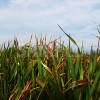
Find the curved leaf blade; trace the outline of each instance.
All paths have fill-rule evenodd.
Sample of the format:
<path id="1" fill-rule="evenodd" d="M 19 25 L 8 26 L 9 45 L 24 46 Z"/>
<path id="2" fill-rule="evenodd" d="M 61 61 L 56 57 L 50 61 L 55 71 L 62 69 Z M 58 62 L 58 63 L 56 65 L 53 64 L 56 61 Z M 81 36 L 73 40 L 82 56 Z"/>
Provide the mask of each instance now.
<path id="1" fill-rule="evenodd" d="M 77 47 L 79 51 L 80 51 L 78 46 L 75 40 L 69 35 L 64 31 L 60 25 L 58 25 L 59 27 L 67 36 Z"/>

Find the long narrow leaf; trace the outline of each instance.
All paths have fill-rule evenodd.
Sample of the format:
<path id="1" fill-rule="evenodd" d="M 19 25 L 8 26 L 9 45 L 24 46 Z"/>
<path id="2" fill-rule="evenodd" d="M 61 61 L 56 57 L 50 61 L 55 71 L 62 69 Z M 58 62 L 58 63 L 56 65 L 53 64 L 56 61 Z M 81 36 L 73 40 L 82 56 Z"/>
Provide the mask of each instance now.
<path id="1" fill-rule="evenodd" d="M 25 92 L 26 92 L 33 80 L 30 80 L 26 85 L 22 91 L 18 99 L 18 100 L 22 100 L 23 97 Z"/>
<path id="2" fill-rule="evenodd" d="M 75 40 L 69 35 L 64 31 L 60 25 L 58 25 L 59 27 L 68 37 L 78 48 L 79 51 L 79 48 Z"/>

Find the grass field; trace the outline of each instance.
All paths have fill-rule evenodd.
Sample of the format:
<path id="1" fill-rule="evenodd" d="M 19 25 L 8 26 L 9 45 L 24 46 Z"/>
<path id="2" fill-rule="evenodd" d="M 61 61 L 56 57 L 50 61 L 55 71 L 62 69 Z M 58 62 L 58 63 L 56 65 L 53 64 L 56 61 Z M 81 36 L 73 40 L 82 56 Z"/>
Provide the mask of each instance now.
<path id="1" fill-rule="evenodd" d="M 71 36 L 64 32 L 64 30 L 59 26 L 60 28 L 66 35 L 69 39 L 69 44 L 66 48 L 63 44 L 64 43 L 59 43 L 58 41 L 60 38 L 49 42 L 48 44 L 46 41 L 46 37 L 42 38 L 42 35 L 39 41 L 37 37 L 36 38 L 36 45 L 32 46 L 31 43 L 32 36 L 28 44 L 25 45 L 21 47 L 19 47 L 18 42 L 16 37 L 15 36 L 14 41 L 12 44 L 8 41 L 8 46 L 2 45 L 0 49 L 0 100 L 100 100 L 100 45 L 100 41 L 99 37 L 97 37 L 98 41 L 98 44 L 97 51 L 93 51 L 92 46 L 91 47 L 90 53 L 84 52 L 83 47 L 83 45 L 80 49 L 77 44 L 73 38 Z M 71 47 L 70 42 L 73 42 L 76 46 L 78 51 L 74 51 Z M 99 30 L 98 31 L 100 34 Z"/>

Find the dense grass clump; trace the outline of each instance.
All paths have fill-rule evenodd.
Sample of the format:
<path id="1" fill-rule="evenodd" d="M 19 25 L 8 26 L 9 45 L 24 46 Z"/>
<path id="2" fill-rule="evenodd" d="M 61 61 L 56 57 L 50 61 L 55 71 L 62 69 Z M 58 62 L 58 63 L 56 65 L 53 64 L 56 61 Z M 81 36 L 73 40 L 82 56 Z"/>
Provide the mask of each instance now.
<path id="1" fill-rule="evenodd" d="M 96 100 L 100 99 L 100 52 L 99 45 L 100 39 L 98 39 L 98 44 L 97 51 L 94 52 L 91 46 L 91 50 L 89 54 L 88 53 L 84 53 L 83 50 L 80 50 L 75 40 L 66 33 L 65 33 L 63 29 L 59 26 L 64 33 L 66 34 L 69 39 L 69 46 L 68 48 L 66 47 L 62 44 L 57 42 L 57 39 L 48 43 L 46 43 L 46 38 L 40 38 L 40 42 L 37 37 L 36 39 L 36 43 L 35 47 L 30 45 L 31 40 L 30 40 L 29 44 L 19 47 L 18 43 L 17 38 L 14 39 L 14 43 L 11 45 L 9 42 L 7 48 L 3 45 L 0 50 L 0 100 Z M 77 51 L 75 53 L 70 46 L 70 45 L 71 40 L 77 47 Z"/>

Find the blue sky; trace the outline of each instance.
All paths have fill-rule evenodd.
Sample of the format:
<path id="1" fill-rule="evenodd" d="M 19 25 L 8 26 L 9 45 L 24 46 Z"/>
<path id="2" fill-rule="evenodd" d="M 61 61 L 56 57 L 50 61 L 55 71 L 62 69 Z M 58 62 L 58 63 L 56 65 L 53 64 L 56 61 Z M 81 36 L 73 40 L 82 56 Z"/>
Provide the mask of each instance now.
<path id="1" fill-rule="evenodd" d="M 51 35 L 52 35 L 53 38 L 58 38 L 56 37 L 62 36 L 62 40 L 67 44 L 68 39 L 65 35 L 59 28 L 57 25 L 58 24 L 68 33 L 70 33 L 73 38 L 74 38 L 80 47 L 81 44 L 83 40 L 84 42 L 84 47 L 87 49 L 89 49 L 92 44 L 95 46 L 97 45 L 97 38 L 96 38 L 90 34 L 93 34 L 98 35 L 97 28 L 99 28 L 97 25 L 92 22 L 93 21 L 99 24 L 100 26 L 100 0 L 0 0 L 0 44 L 4 43 L 5 42 L 7 43 L 8 40 L 12 40 L 14 37 L 14 35 L 17 36 L 20 45 L 22 45 L 27 42 L 28 42 L 32 33 L 37 35 L 42 34 L 44 37 L 47 33 L 47 36 L 48 40 Z M 33 42 L 34 44 L 34 40 L 33 38 Z"/>

